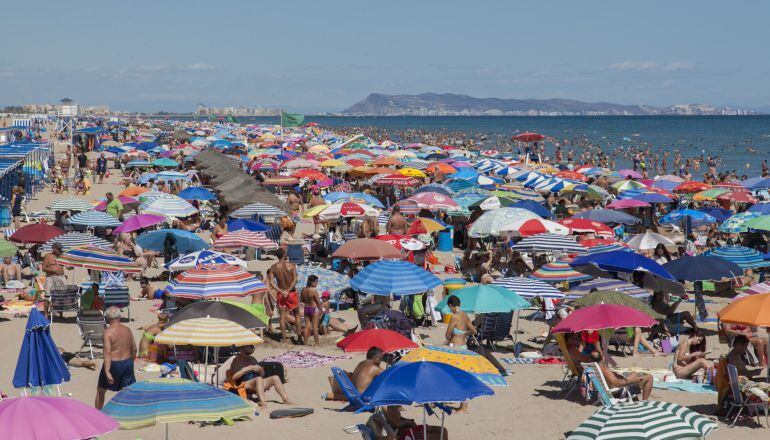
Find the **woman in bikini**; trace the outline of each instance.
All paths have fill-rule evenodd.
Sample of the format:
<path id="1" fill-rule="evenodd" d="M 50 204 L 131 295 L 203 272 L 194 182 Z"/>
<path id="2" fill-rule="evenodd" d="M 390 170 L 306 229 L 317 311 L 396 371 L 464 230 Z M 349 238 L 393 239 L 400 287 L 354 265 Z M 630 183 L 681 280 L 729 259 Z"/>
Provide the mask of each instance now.
<path id="1" fill-rule="evenodd" d="M 690 378 L 702 369 L 706 373 L 708 369 L 713 367 L 713 362 L 708 361 L 705 357 L 707 353 L 705 350 L 705 337 L 697 331 L 693 331 L 688 337 L 680 342 L 677 349 L 673 371 L 676 377 L 680 379 Z"/>
<path id="2" fill-rule="evenodd" d="M 216 240 L 220 238 L 229 231 L 228 229 L 225 217 L 220 217 L 217 223 L 214 225 L 213 232 L 214 239 Z"/>
<path id="3" fill-rule="evenodd" d="M 477 335 L 477 330 L 465 312 L 460 309 L 461 303 L 460 299 L 455 296 L 450 296 L 448 300 L 448 305 L 453 314 L 446 331 L 445 336 L 450 346 L 458 348 L 466 348 L 466 338 L 468 334 L 473 335 Z"/>
<path id="4" fill-rule="evenodd" d="M 318 326 L 323 306 L 317 290 L 318 278 L 316 275 L 309 275 L 306 286 L 301 291 L 300 296 L 300 300 L 304 305 L 304 313 L 305 319 L 303 331 L 303 339 L 307 345 L 310 333 L 312 331 L 316 347 L 320 344 L 319 337 Z"/>

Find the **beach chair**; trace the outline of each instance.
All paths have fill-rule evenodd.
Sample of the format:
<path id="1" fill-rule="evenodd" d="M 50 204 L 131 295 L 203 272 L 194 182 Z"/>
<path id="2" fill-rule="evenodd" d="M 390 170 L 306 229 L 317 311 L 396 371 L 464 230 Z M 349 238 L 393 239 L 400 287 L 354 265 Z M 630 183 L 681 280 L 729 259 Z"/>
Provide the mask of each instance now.
<path id="1" fill-rule="evenodd" d="M 482 323 L 479 328 L 477 337 L 482 343 L 486 343 L 489 347 L 493 347 L 496 342 L 502 341 L 508 339 L 514 340 L 511 334 L 513 319 L 513 312 L 507 312 L 505 313 L 488 313 L 484 314 Z"/>
<path id="2" fill-rule="evenodd" d="M 53 317 L 54 313 L 77 312 L 80 310 L 79 303 L 79 286 L 73 285 L 68 285 L 61 288 L 52 288 L 49 294 L 49 320 L 52 324 L 54 321 Z"/>
<path id="3" fill-rule="evenodd" d="M 376 440 L 376 436 L 369 426 L 362 424 L 357 424 L 357 425 L 344 428 L 343 427 L 343 431 L 348 434 L 355 434 L 360 433 L 363 440 Z"/>
<path id="4" fill-rule="evenodd" d="M 730 390 L 730 395 L 731 399 L 726 399 L 727 411 L 724 419 L 729 420 L 732 411 L 737 408 L 738 410 L 729 426 L 733 427 L 745 409 L 750 412 L 753 411 L 756 417 L 757 423 L 761 425 L 759 417 L 760 412 L 764 412 L 765 416 L 765 426 L 770 426 L 768 423 L 768 404 L 765 402 L 749 402 L 740 390 L 738 372 L 736 366 L 727 364 L 727 368 Z"/>
<path id="5" fill-rule="evenodd" d="M 295 264 L 300 265 L 305 265 L 305 259 L 304 250 L 302 244 L 287 244 L 287 257 L 289 261 Z"/>
<path id="6" fill-rule="evenodd" d="M 103 347 L 103 334 L 106 327 L 106 322 L 103 313 L 97 310 L 84 310 L 79 313 L 76 319 L 80 336 L 82 341 L 82 345 L 78 351 L 79 355 L 87 345 L 90 352 L 90 356 L 92 360 L 94 359 L 93 346 Z"/>
<path id="7" fill-rule="evenodd" d="M 629 403 L 634 401 L 634 397 L 630 392 L 627 387 L 611 388 L 608 385 L 601 369 L 598 364 L 594 362 L 595 363 L 586 363 L 582 364 L 584 371 L 590 373 L 589 377 L 596 390 L 601 401 L 604 406 L 613 406 L 619 403 Z"/>
<path id="8" fill-rule="evenodd" d="M 563 367 L 564 373 L 561 383 L 561 396 L 566 397 L 572 393 L 577 387 L 581 374 L 579 369 L 572 358 L 570 357 L 565 338 L 563 333 L 555 333 L 554 337 L 557 342 L 566 366 L 566 368 Z"/>
<path id="9" fill-rule="evenodd" d="M 121 309 L 127 309 L 128 320 L 131 321 L 130 299 L 129 288 L 126 286 L 100 286 L 100 294 L 103 295 L 103 309 L 105 310 L 109 307 L 115 306 Z"/>
<path id="10" fill-rule="evenodd" d="M 628 343 L 628 337 L 627 333 L 625 329 L 616 330 L 609 340 L 609 345 L 613 347 L 615 351 L 619 352 L 625 355 L 633 355 L 633 343 Z"/>
<path id="11" fill-rule="evenodd" d="M 366 403 L 362 400 L 361 395 L 358 390 L 352 382 L 345 371 L 337 367 L 332 367 L 331 369 L 333 376 L 343 392 L 349 403 L 342 411 L 357 411 L 367 406 Z"/>

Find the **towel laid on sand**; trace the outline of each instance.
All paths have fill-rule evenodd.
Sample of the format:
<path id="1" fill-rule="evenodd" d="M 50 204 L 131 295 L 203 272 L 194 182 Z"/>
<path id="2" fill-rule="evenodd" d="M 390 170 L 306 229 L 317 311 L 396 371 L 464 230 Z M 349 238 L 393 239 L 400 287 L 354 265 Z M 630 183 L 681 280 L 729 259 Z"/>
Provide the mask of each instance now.
<path id="1" fill-rule="evenodd" d="M 353 357 L 349 355 L 329 356 L 319 354 L 305 350 L 300 351 L 289 351 L 277 356 L 264 359 L 265 362 L 278 362 L 289 368 L 313 368 L 327 365 L 341 359 L 349 359 Z"/>

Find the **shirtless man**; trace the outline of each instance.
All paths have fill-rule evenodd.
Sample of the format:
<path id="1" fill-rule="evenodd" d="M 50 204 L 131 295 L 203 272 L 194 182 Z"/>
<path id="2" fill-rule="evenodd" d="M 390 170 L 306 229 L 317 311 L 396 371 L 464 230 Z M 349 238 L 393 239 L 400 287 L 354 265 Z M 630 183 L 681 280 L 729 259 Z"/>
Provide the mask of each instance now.
<path id="1" fill-rule="evenodd" d="M 356 388 L 362 393 L 377 376 L 384 371 L 380 366 L 383 361 L 383 351 L 375 346 L 367 350 L 366 359 L 358 364 L 352 373 L 347 373 Z M 326 400 L 346 400 L 345 395 L 334 377 L 329 377 L 329 381 L 331 386 L 332 392 L 325 395 Z"/>
<path id="2" fill-rule="evenodd" d="M 12 262 L 12 256 L 7 256 L 3 258 L 3 262 L 0 266 L 2 269 L 2 278 L 5 285 L 10 281 L 13 280 L 21 281 L 22 277 L 21 268 L 19 265 Z"/>
<path id="3" fill-rule="evenodd" d="M 294 404 L 289 400 L 279 376 L 275 375 L 268 377 L 264 377 L 265 371 L 253 356 L 254 350 L 254 345 L 240 346 L 238 355 L 234 358 L 230 368 L 227 372 L 227 378 L 237 385 L 243 384 L 248 395 L 258 394 L 260 408 L 264 409 L 267 405 L 267 401 L 265 397 L 265 391 L 274 388 L 281 398 L 284 404 L 290 405 Z"/>
<path id="4" fill-rule="evenodd" d="M 633 395 L 641 394 L 641 400 L 648 400 L 653 387 L 653 378 L 651 375 L 641 374 L 634 372 L 625 373 L 622 375 L 616 373 L 605 366 L 601 354 L 594 351 L 591 355 L 592 361 L 596 363 L 600 369 L 610 389 L 617 388 L 628 387 L 629 392 Z"/>
<path id="5" fill-rule="evenodd" d="M 298 218 L 300 214 L 302 202 L 300 198 L 294 190 L 288 194 L 286 202 L 290 207 L 292 218 Z"/>
<path id="6" fill-rule="evenodd" d="M 316 189 L 313 196 L 308 203 L 308 207 L 311 208 L 318 206 L 325 205 L 326 201 L 318 195 L 317 191 Z M 314 223 L 314 234 L 318 234 L 320 225 L 324 222 L 320 221 L 318 216 L 313 217 Z"/>
<path id="7" fill-rule="evenodd" d="M 104 359 L 103 366 L 99 376 L 95 405 L 96 409 L 101 409 L 104 404 L 106 390 L 117 392 L 136 382 L 134 371 L 134 359 L 137 354 L 137 347 L 131 329 L 121 324 L 121 311 L 116 307 L 109 307 L 105 313 L 108 326 L 104 331 L 103 354 Z"/>
<path id="8" fill-rule="evenodd" d="M 58 243 L 54 243 L 52 246 L 52 252 L 47 254 L 43 259 L 42 265 L 42 269 L 46 277 L 44 289 L 49 296 L 54 287 L 61 286 L 61 287 L 66 286 L 66 277 L 64 274 L 64 267 L 58 263 L 57 258 L 63 254 L 63 247 Z"/>
<path id="9" fill-rule="evenodd" d="M 298 277 L 297 272 L 296 265 L 287 260 L 286 250 L 283 248 L 279 248 L 277 254 L 279 261 L 270 268 L 270 277 L 269 281 L 272 288 L 277 293 L 277 303 L 280 314 L 279 324 L 280 322 L 281 337 L 282 343 L 286 338 L 286 327 L 289 314 L 293 316 L 298 339 L 301 339 L 302 332 L 300 327 L 301 321 L 299 313 L 299 299 L 295 288 Z"/>
<path id="10" fill-rule="evenodd" d="M 397 206 L 393 207 L 391 215 L 387 223 L 386 228 L 388 234 L 405 235 L 407 228 L 407 223 L 406 219 L 400 212 L 400 208 Z"/>

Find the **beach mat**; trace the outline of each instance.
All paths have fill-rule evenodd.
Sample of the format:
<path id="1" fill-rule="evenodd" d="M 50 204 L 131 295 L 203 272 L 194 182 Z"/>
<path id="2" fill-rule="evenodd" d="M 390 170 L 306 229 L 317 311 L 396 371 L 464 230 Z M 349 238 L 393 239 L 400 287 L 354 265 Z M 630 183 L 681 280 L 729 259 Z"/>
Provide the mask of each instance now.
<path id="1" fill-rule="evenodd" d="M 293 418 L 302 417 L 313 413 L 315 411 L 311 408 L 291 408 L 287 409 L 275 410 L 270 413 L 270 419 Z"/>

